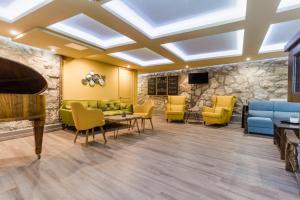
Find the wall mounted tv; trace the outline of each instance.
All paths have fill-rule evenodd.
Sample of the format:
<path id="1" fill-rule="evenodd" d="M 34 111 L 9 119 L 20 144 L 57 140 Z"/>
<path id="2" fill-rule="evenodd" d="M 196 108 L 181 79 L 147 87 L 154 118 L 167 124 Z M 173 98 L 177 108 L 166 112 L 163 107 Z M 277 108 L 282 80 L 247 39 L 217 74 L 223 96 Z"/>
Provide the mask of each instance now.
<path id="1" fill-rule="evenodd" d="M 189 73 L 188 76 L 188 83 L 191 84 L 207 84 L 209 82 L 208 73 L 209 72 L 203 72 L 201 73 Z"/>

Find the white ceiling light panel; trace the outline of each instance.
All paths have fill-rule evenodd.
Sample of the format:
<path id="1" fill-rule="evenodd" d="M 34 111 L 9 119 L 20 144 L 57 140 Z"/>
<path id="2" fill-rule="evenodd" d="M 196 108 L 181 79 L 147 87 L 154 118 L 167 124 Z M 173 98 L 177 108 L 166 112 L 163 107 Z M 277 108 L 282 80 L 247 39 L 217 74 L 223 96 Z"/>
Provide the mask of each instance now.
<path id="1" fill-rule="evenodd" d="M 21 18 L 38 9 L 53 1 L 54 0 L 1 0 L 0 3 L 0 20 L 5 21 L 11 23 L 16 21 Z"/>
<path id="2" fill-rule="evenodd" d="M 84 14 L 79 14 L 77 15 L 49 26 L 47 27 L 50 29 L 60 33 L 82 41 L 92 45 L 98 47 L 105 49 L 114 47 L 128 44 L 135 43 L 133 40 L 119 33 L 103 24 L 96 20 Z"/>
<path id="3" fill-rule="evenodd" d="M 300 8 L 300 0 L 281 0 L 281 1 L 278 7 L 277 12 L 282 12 L 298 8 Z"/>
<path id="4" fill-rule="evenodd" d="M 296 20 L 294 20 L 275 24 L 271 24 L 264 39 L 261 47 L 259 51 L 259 53 L 267 53 L 272 52 L 283 51 L 284 47 L 291 38 L 299 31 L 300 23 L 300 19 Z"/>
<path id="5" fill-rule="evenodd" d="M 167 64 L 169 64 L 174 63 L 170 60 L 165 58 L 151 50 L 146 48 L 140 48 L 142 49 L 138 49 L 120 52 L 112 53 L 108 55 L 127 61 L 131 62 L 144 67 L 151 66 Z"/>
<path id="6" fill-rule="evenodd" d="M 225 0 L 221 1 L 201 0 L 146 0 L 112 0 L 102 5 L 105 9 L 142 32 L 150 38 L 157 38 L 189 31 L 211 27 L 234 22 L 244 20 L 246 15 L 247 0 Z"/>
<path id="7" fill-rule="evenodd" d="M 216 58 L 226 57 L 239 56 L 243 54 L 244 29 L 236 31 L 209 36 L 196 38 L 182 41 L 164 44 L 162 46 L 179 57 L 180 58 L 185 61 L 189 61 L 202 60 Z"/>

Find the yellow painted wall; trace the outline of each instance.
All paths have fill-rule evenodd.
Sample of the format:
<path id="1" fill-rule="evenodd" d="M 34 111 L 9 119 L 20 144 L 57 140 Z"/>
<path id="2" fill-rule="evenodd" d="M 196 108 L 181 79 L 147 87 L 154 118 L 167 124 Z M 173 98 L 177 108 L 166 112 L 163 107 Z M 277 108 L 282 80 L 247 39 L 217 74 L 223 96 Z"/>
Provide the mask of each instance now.
<path id="1" fill-rule="evenodd" d="M 136 102 L 137 95 L 136 90 L 137 92 L 137 73 L 135 70 L 131 70 L 99 62 L 86 59 L 74 59 L 72 60 L 65 60 L 63 67 L 62 92 L 63 99 L 76 99 L 80 100 L 85 99 L 95 100 L 102 99 L 115 99 L 124 98 L 124 101 L 134 103 Z M 106 82 L 104 88 L 97 84 L 94 88 L 87 85 L 82 85 L 81 80 L 91 71 L 97 74 L 106 75 Z"/>

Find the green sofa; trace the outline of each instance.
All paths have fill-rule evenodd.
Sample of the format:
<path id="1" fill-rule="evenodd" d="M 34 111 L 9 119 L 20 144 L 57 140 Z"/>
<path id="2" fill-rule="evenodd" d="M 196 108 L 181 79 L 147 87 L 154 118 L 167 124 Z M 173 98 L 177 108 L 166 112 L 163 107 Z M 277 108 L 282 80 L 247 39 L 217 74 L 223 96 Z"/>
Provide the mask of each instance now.
<path id="1" fill-rule="evenodd" d="M 123 103 L 118 100 L 62 100 L 62 105 L 60 109 L 60 115 L 63 125 L 72 126 L 74 126 L 74 122 L 73 120 L 72 113 L 70 105 L 71 102 L 80 102 L 85 108 L 90 109 L 94 109 L 103 111 L 104 116 L 107 116 L 120 115 L 125 112 L 127 114 L 132 114 L 133 110 L 133 108 L 132 104 L 129 104 Z"/>

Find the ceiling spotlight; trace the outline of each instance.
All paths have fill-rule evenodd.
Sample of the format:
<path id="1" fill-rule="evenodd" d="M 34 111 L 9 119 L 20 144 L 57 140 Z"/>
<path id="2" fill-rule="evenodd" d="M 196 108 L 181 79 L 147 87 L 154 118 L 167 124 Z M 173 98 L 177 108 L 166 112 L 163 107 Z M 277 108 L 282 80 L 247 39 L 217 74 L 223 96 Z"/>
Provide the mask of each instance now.
<path id="1" fill-rule="evenodd" d="M 187 65 L 184 67 L 187 69 L 190 67 Z"/>
<path id="2" fill-rule="evenodd" d="M 19 34 L 16 30 L 12 30 L 11 29 L 10 34 L 14 36 Z"/>
<path id="3" fill-rule="evenodd" d="M 47 47 L 51 50 L 49 51 L 56 53 L 58 49 L 61 49 L 59 47 L 55 46 L 49 46 Z"/>
<path id="4" fill-rule="evenodd" d="M 132 66 L 128 65 L 125 67 L 129 68 Z"/>
<path id="5" fill-rule="evenodd" d="M 246 61 L 250 61 L 252 59 L 248 57 L 247 59 L 246 57 Z"/>

